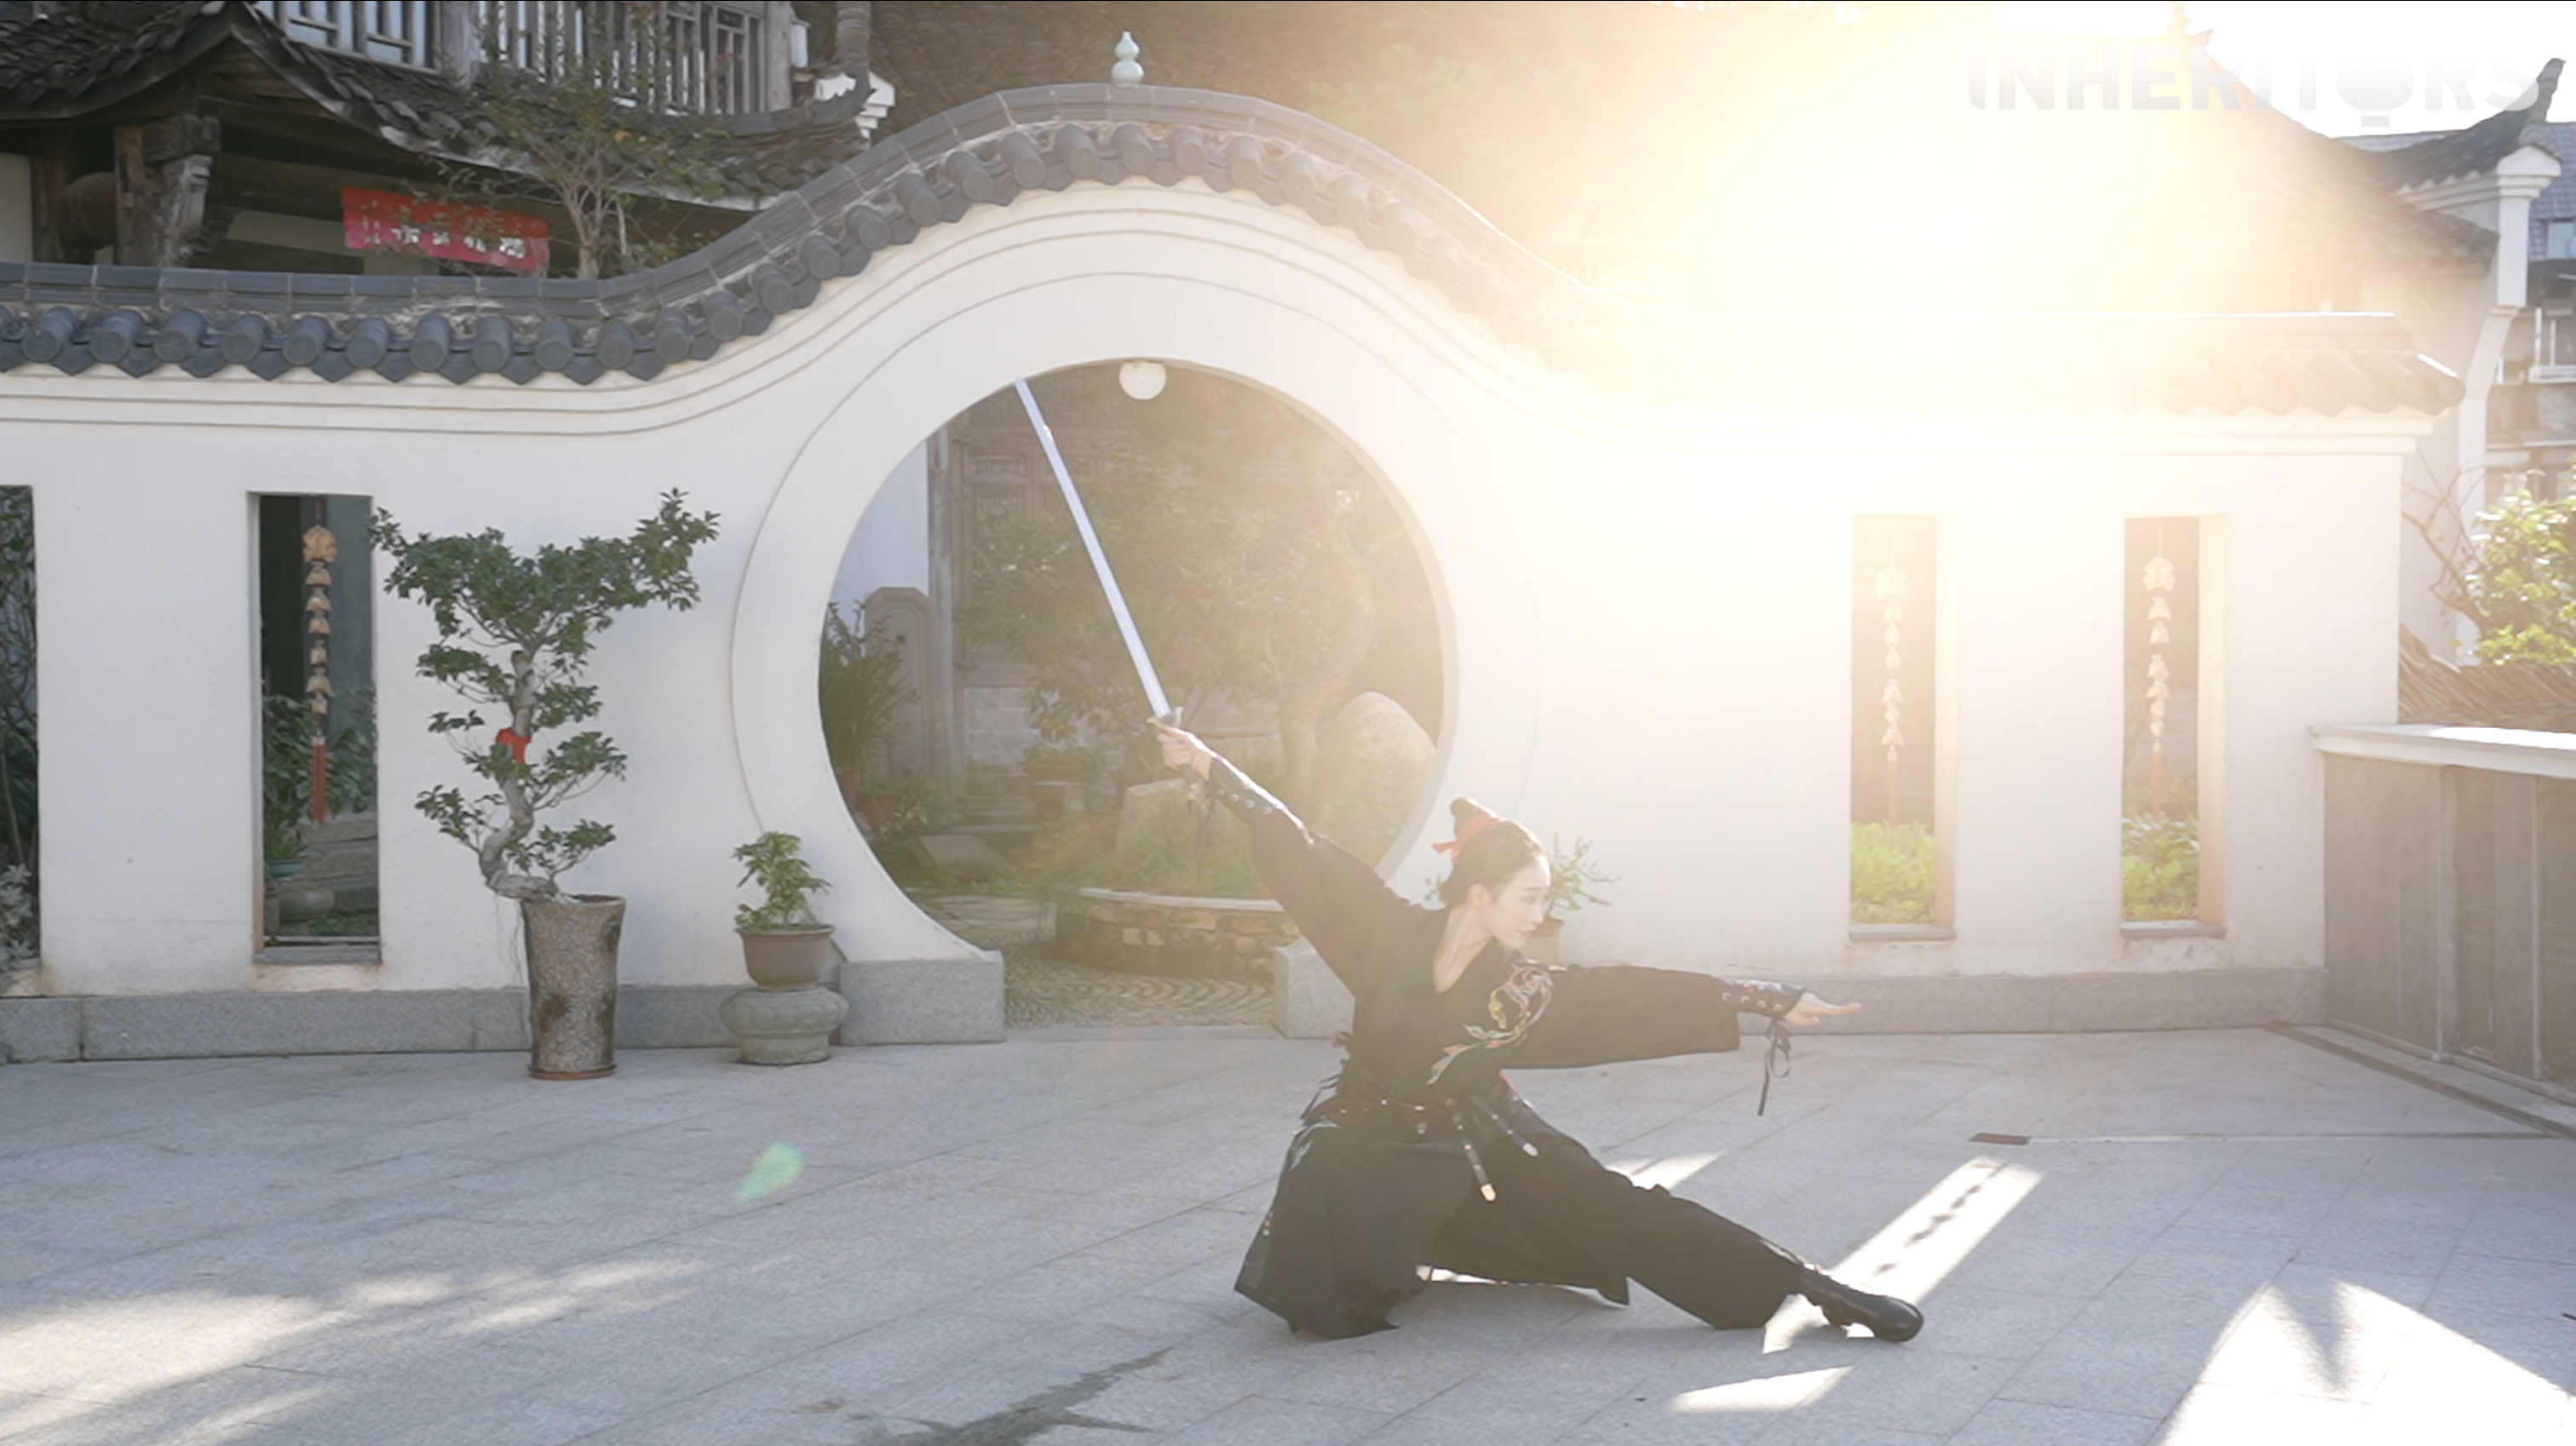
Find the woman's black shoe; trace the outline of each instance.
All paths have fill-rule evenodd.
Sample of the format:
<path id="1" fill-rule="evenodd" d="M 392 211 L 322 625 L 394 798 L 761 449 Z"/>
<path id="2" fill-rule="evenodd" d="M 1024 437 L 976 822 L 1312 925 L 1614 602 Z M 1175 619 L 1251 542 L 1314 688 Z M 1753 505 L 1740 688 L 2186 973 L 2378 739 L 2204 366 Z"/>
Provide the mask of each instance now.
<path id="1" fill-rule="evenodd" d="M 1917 1306 L 1896 1297 L 1857 1290 L 1808 1265 L 1803 1271 L 1800 1292 L 1821 1310 L 1830 1324 L 1841 1329 L 1856 1323 L 1865 1327 L 1876 1337 L 1893 1343 L 1912 1339 L 1921 1329 L 1925 1319 Z"/>

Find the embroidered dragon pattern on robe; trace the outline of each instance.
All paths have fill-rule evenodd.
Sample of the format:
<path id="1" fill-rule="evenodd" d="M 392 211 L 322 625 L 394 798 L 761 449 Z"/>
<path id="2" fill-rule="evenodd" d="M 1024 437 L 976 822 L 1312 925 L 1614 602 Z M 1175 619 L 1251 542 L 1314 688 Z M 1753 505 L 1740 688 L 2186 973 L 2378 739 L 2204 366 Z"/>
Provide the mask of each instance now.
<path id="1" fill-rule="evenodd" d="M 1472 1042 L 1447 1046 L 1430 1071 L 1429 1082 L 1436 1083 L 1452 1062 L 1468 1050 L 1505 1048 L 1518 1044 L 1541 1018 L 1553 998 L 1553 982 L 1547 967 L 1525 966 L 1514 971 L 1505 982 L 1493 990 L 1488 1001 L 1488 1017 L 1493 1021 L 1492 1028 L 1471 1024 L 1464 1026 Z"/>

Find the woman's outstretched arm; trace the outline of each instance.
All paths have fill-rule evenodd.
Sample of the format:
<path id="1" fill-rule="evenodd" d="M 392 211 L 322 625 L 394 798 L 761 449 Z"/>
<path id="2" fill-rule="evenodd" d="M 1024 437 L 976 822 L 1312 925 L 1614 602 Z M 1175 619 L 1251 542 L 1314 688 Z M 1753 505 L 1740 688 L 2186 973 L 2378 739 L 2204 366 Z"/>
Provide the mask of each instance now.
<path id="1" fill-rule="evenodd" d="M 1265 884 L 1325 962 L 1356 994 L 1370 991 L 1386 965 L 1379 942 L 1417 922 L 1419 911 L 1389 890 L 1370 865 L 1310 831 L 1289 809 L 1189 732 L 1157 724 L 1165 764 L 1207 785 L 1212 795 L 1244 821 L 1251 835 L 1254 862 Z"/>
<path id="2" fill-rule="evenodd" d="M 1860 1007 L 1829 1003 L 1793 985 L 1636 966 L 1596 966 L 1566 966 L 1551 970 L 1551 1002 L 1520 1045 L 1513 1062 L 1530 1067 L 1586 1066 L 1683 1054 L 1731 1051 L 1740 1045 L 1739 1013 L 1763 1014 L 1799 1028 Z"/>

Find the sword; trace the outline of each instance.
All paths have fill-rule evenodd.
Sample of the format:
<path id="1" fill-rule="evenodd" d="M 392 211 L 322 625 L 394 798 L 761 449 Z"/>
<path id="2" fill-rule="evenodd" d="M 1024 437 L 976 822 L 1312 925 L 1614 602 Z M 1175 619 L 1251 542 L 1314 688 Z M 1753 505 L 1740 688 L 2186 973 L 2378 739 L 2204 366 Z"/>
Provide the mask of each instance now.
<path id="1" fill-rule="evenodd" d="M 1145 650 L 1123 594 L 1115 578 L 1051 431 L 1025 378 L 1013 383 L 1041 444 L 1106 595 L 1119 630 L 1158 722 L 1171 719 L 1174 713 Z"/>

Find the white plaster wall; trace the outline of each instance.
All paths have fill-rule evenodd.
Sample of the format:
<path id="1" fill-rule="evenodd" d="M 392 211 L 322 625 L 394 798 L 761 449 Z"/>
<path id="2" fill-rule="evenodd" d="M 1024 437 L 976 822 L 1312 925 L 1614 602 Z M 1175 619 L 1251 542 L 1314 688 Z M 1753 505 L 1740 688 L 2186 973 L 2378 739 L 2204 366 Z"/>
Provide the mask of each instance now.
<path id="1" fill-rule="evenodd" d="M 2116 967 L 2121 518 L 2225 514 L 2230 548 L 2231 963 L 2313 963 L 2318 951 L 2317 773 L 2306 726 L 2393 718 L 2394 468 L 2423 421 L 1755 414 L 1643 406 L 1503 348 L 1387 258 L 1299 217 L 1189 186 L 1075 189 L 936 229 L 759 338 L 652 383 L 565 384 L 60 378 L 28 368 L 0 378 L 0 446 L 37 490 L 44 633 L 47 960 L 55 989 L 119 993 L 245 987 L 257 921 L 248 493 L 368 492 L 412 529 L 504 528 L 520 546 L 627 529 L 674 485 L 723 515 L 696 612 L 630 614 L 605 635 L 593 671 L 633 772 L 584 803 L 622 837 L 567 884 L 631 898 L 623 970 L 638 983 L 731 982 L 732 847 L 767 827 L 797 832 L 834 890 L 822 902 L 853 957 L 936 959 L 967 955 L 884 879 L 833 795 L 813 700 L 814 626 L 871 500 L 931 428 L 1018 375 L 1142 354 L 1238 376 L 1295 399 L 1373 462 L 1407 513 L 1444 608 L 1449 699 L 1434 784 L 1390 873 L 1407 892 L 1434 870 L 1425 821 L 1448 795 L 1469 792 L 1549 833 L 1588 836 L 1619 881 L 1568 937 L 1574 953 L 1709 968 L 1833 971 L 1846 952 L 1850 530 L 1856 513 L 1943 513 L 1956 548 L 1957 944 L 1919 967 L 2037 973 Z M 428 635 L 419 609 L 389 599 L 380 611 L 385 988 L 508 984 L 510 917 L 481 890 L 468 857 L 401 802 L 461 773 L 444 747 L 407 725 L 449 701 L 407 670 Z"/>

